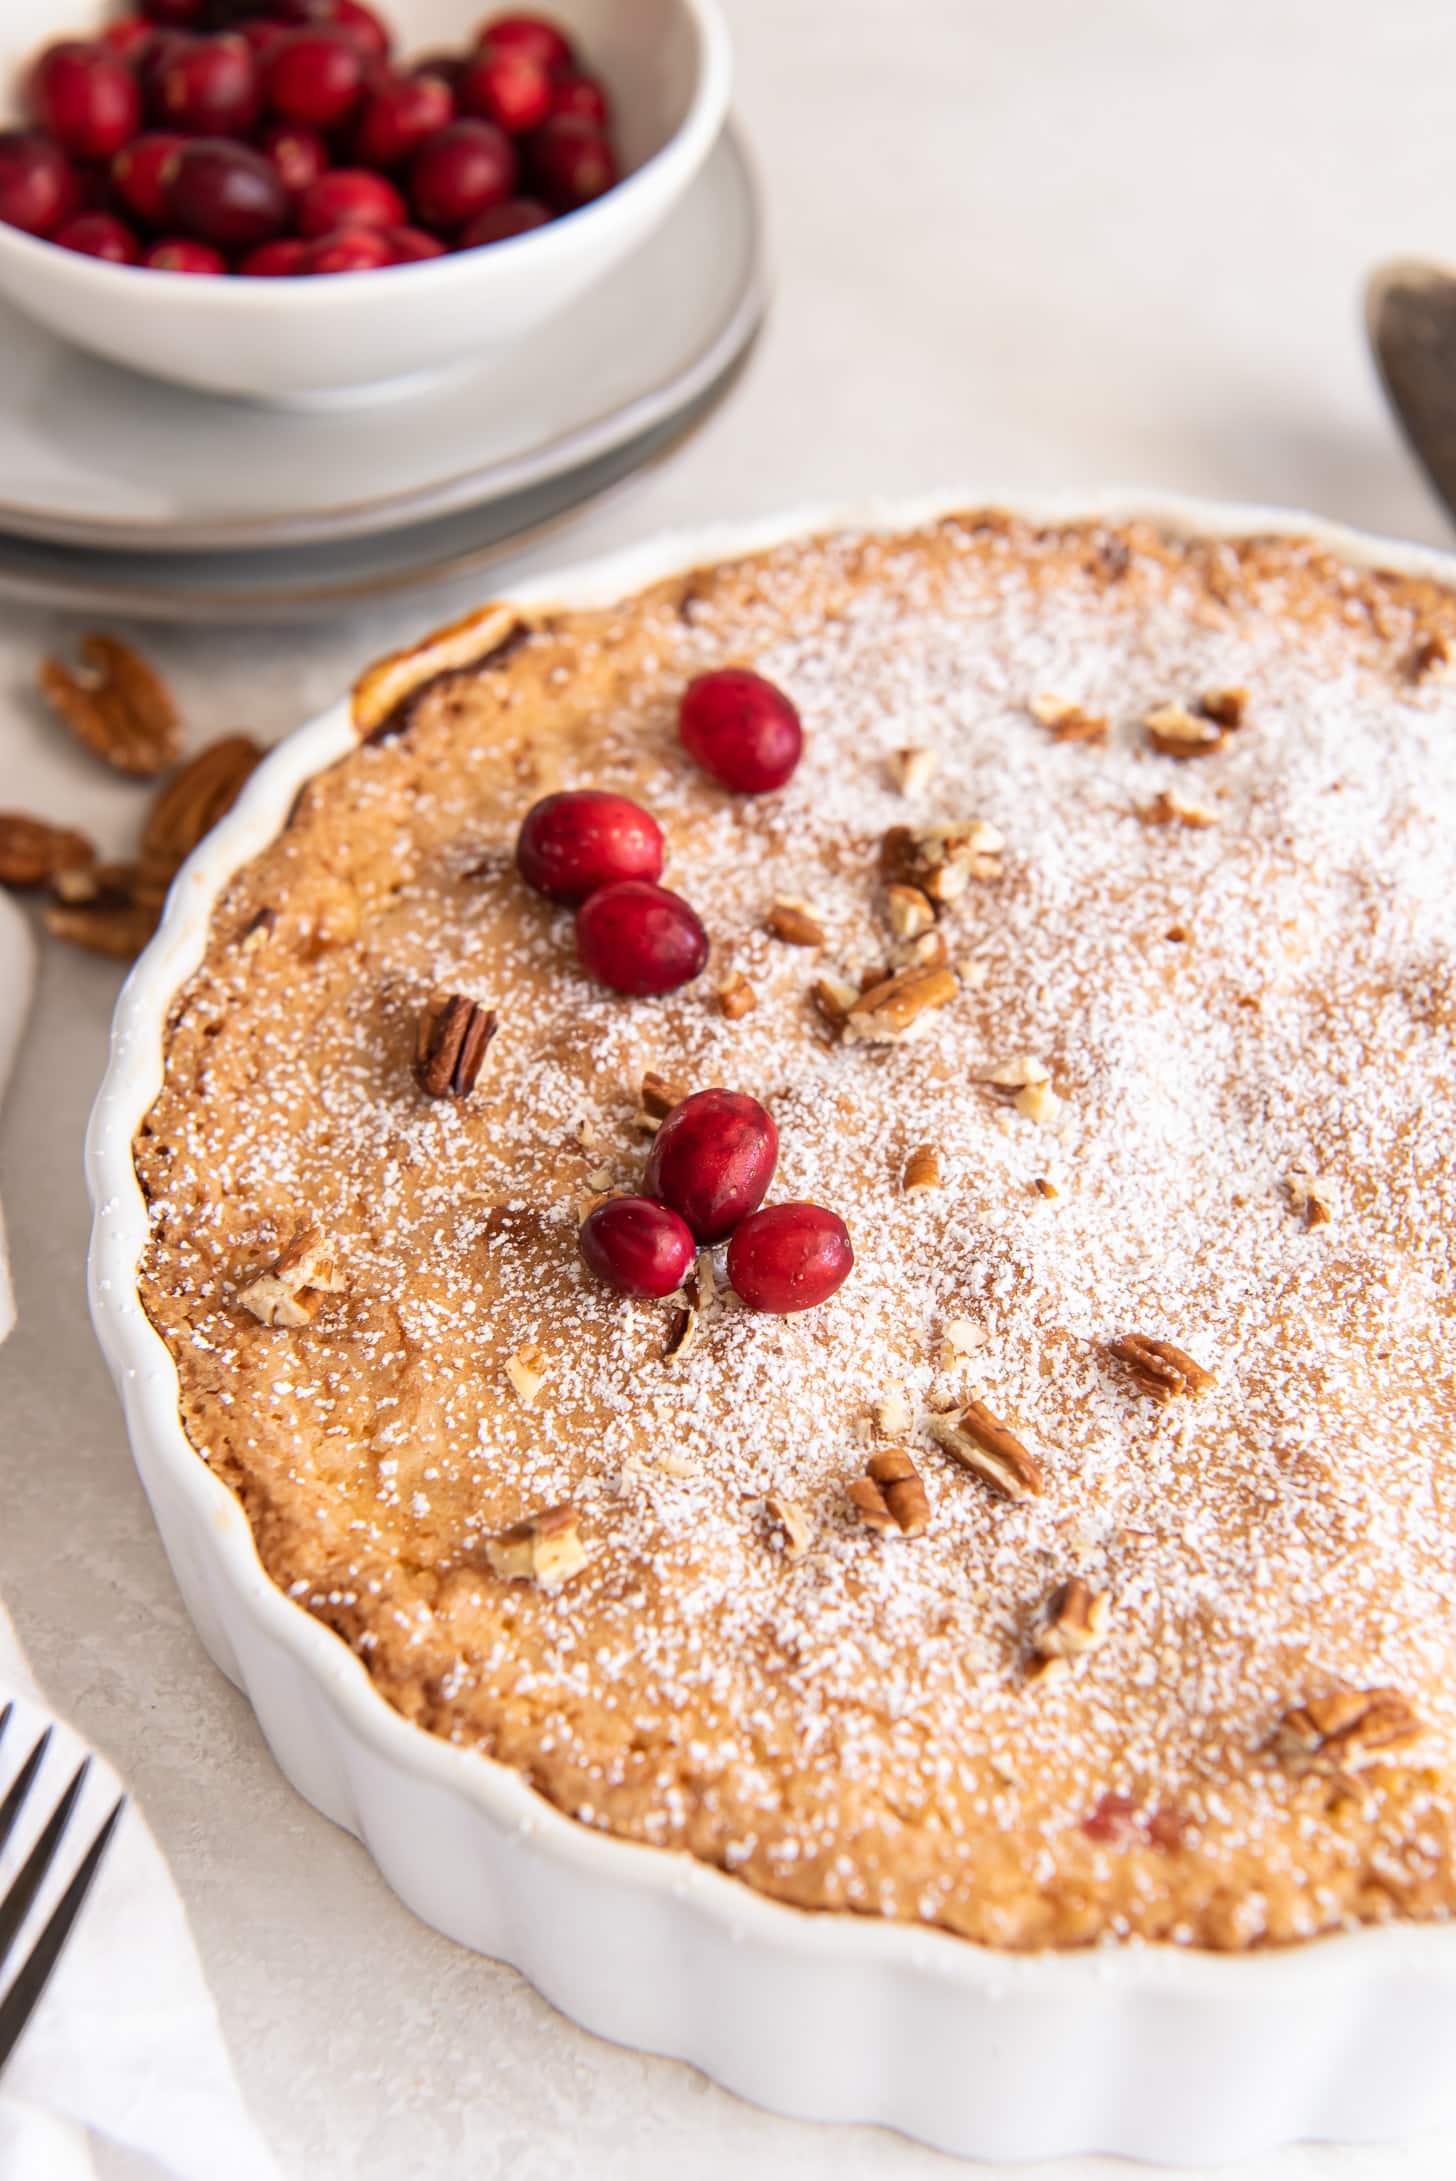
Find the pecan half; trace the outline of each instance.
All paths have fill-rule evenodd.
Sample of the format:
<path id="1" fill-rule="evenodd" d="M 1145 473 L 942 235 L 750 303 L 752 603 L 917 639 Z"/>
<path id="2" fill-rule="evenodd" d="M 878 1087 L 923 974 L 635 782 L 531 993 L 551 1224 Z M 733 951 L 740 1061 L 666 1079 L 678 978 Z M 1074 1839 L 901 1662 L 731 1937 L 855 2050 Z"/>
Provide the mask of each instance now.
<path id="1" fill-rule="evenodd" d="M 326 1241 L 320 1228 L 312 1227 L 300 1234 L 280 1253 L 271 1270 L 253 1279 L 239 1291 L 238 1301 L 260 1322 L 271 1327 L 299 1328 L 310 1324 L 329 1293 L 341 1292 L 344 1284 L 334 1245 Z"/>
<path id="2" fill-rule="evenodd" d="M 1054 740 L 1060 742 L 1089 742 L 1106 740 L 1108 723 L 1105 717 L 1089 713 L 1078 703 L 1050 694 L 1034 696 L 1028 706 L 1031 717 L 1049 730 Z"/>
<path id="3" fill-rule="evenodd" d="M 886 883 L 918 887 L 935 905 L 942 906 L 963 895 L 972 879 L 991 879 L 1001 876 L 1000 854 L 1005 839 L 996 827 L 982 820 L 920 828 L 892 826 L 881 839 L 880 873 Z"/>
<path id="4" fill-rule="evenodd" d="M 765 918 L 765 926 L 770 934 L 788 945 L 817 948 L 825 944 L 827 934 L 823 925 L 809 904 L 796 899 L 780 898 L 772 904 Z"/>
<path id="5" fill-rule="evenodd" d="M 1363 1690 L 1341 1689 L 1306 1701 L 1283 1716 L 1269 1743 L 1274 1755 L 1297 1773 L 1350 1774 L 1388 1759 L 1400 1757 L 1420 1739 L 1425 1727 L 1404 1696 L 1392 1687 Z"/>
<path id="6" fill-rule="evenodd" d="M 421 1089 L 430 1097 L 466 1097 L 474 1088 L 487 1049 L 498 1028 L 498 1015 L 462 995 L 452 994 L 424 1009 L 416 1032 L 415 1075 Z"/>
<path id="7" fill-rule="evenodd" d="M 897 1043 L 911 1035 L 928 1014 L 954 999 L 958 990 L 957 978 L 947 967 L 915 967 L 906 968 L 876 983 L 855 998 L 844 1019 L 844 1034 L 850 1042 Z"/>
<path id="8" fill-rule="evenodd" d="M 137 901 L 131 892 L 135 868 L 131 866 L 104 866 L 95 868 L 107 876 L 98 882 L 94 898 L 79 900 L 60 899 L 47 907 L 43 915 L 46 928 L 53 937 L 114 960 L 131 962 L 153 937 L 160 920 L 160 905 Z M 91 879 L 92 871 L 78 869 L 74 876 Z M 62 872 L 57 880 L 58 891 L 69 874 Z"/>
<path id="9" fill-rule="evenodd" d="M 1164 1405 L 1181 1396 L 1193 1397 L 1213 1383 L 1215 1374 L 1199 1364 L 1172 1342 L 1131 1333 L 1109 1342 L 1109 1352 L 1127 1367 L 1141 1393 Z"/>
<path id="10" fill-rule="evenodd" d="M 214 825 L 230 810 L 264 753 L 252 739 L 242 734 L 221 738 L 197 753 L 159 792 L 143 829 L 136 891 L 140 899 L 162 901 L 177 871 Z"/>
<path id="11" fill-rule="evenodd" d="M 1223 729 L 1214 719 L 1191 712 L 1178 703 L 1166 703 L 1145 714 L 1144 723 L 1150 745 L 1161 754 L 1180 759 L 1188 759 L 1212 754 L 1223 747 L 1225 736 Z"/>
<path id="12" fill-rule="evenodd" d="M 0 886 L 20 890 L 50 884 L 63 872 L 89 869 L 96 864 L 96 850 L 84 834 L 15 812 L 0 812 Z"/>
<path id="13" fill-rule="evenodd" d="M 810 999 L 821 1019 L 833 1030 L 841 1031 L 852 1007 L 857 1004 L 860 994 L 856 987 L 841 979 L 833 978 L 819 978 L 810 986 Z"/>
<path id="14" fill-rule="evenodd" d="M 1015 1435 L 980 1401 L 973 1401 L 959 1411 L 927 1417 L 928 1430 L 942 1449 L 1008 1499 L 1018 1502 L 1045 1496 L 1045 1477 L 1037 1460 Z"/>
<path id="15" fill-rule="evenodd" d="M 134 650 L 113 637 L 94 633 L 82 637 L 79 647 L 85 670 L 79 675 L 54 657 L 42 661 L 38 676 L 40 688 L 51 708 L 85 746 L 116 769 L 134 777 L 155 776 L 177 760 L 180 748 L 180 723 L 175 704 L 160 677 Z"/>
<path id="16" fill-rule="evenodd" d="M 938 1189 L 942 1182 L 942 1170 L 940 1153 L 937 1146 L 928 1143 L 915 1146 L 907 1156 L 902 1183 L 903 1192 L 907 1194 Z"/>
<path id="17" fill-rule="evenodd" d="M 526 1517 L 495 1537 L 485 1540 L 485 1552 L 493 1574 L 505 1581 L 532 1581 L 545 1590 L 553 1590 L 582 1569 L 588 1559 L 577 1532 L 577 1513 L 572 1502 L 562 1502 Z"/>
<path id="18" fill-rule="evenodd" d="M 797 1503 L 778 1493 L 772 1492 L 765 1496 L 764 1508 L 771 1525 L 783 1535 L 785 1556 L 792 1561 L 800 1560 L 808 1549 L 812 1534 L 809 1518 Z"/>
<path id="19" fill-rule="evenodd" d="M 869 1459 L 864 1475 L 851 1481 L 845 1489 L 862 1522 L 879 1534 L 912 1538 L 923 1535 L 929 1523 L 928 1503 L 922 1480 L 908 1449 L 900 1445 L 882 1449 Z"/>
<path id="20" fill-rule="evenodd" d="M 1032 1670 L 1035 1678 L 1065 1669 L 1072 1659 L 1092 1652 L 1104 1642 L 1110 1621 L 1112 1598 L 1110 1592 L 1094 1592 L 1081 1577 L 1071 1577 L 1052 1597 L 1046 1619 L 1032 1636 L 1032 1648 L 1036 1662 Z"/>

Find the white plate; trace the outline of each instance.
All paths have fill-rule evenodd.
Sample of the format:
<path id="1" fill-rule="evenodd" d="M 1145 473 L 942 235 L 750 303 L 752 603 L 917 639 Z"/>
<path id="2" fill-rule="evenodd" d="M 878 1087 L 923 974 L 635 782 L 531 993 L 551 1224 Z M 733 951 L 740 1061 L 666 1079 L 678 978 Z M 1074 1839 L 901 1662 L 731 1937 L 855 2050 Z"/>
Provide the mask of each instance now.
<path id="1" fill-rule="evenodd" d="M 177 991 L 203 955 L 213 903 L 239 867 L 277 835 L 303 785 L 357 742 L 347 700 L 276 748 L 175 881 L 159 933 L 135 967 L 117 1006 L 109 1067 L 88 1131 L 87 1168 L 94 1218 L 89 1274 L 93 1318 L 124 1404 L 134 1453 L 182 1594 L 211 1657 L 249 1695 L 277 1761 L 303 1796 L 366 1843 L 390 1885 L 418 1915 L 461 1943 L 515 1964 L 570 2018 L 617 2042 L 686 2059 L 759 2104 L 810 2119 L 879 2121 L 960 2155 L 1025 2161 L 1094 2150 L 1180 2163 L 1232 2161 L 1302 2137 L 1371 2141 L 1449 2126 L 1456 2111 L 1456 1929 L 1397 1925 L 1238 1956 L 1134 1944 L 1009 1957 L 942 1932 L 867 1916 L 792 1909 L 689 1857 L 620 1840 L 564 1817 L 509 1768 L 424 1732 L 389 1707 L 352 1651 L 267 1579 L 242 1505 L 190 1448 L 179 1419 L 177 1370 L 140 1304 L 136 1274 L 149 1223 L 130 1147 L 161 1082 L 163 1034 Z M 509 593 L 504 606 L 533 612 L 601 606 L 680 569 L 754 551 L 806 529 L 903 530 L 982 500 L 963 495 L 670 539 Z M 1344 557 L 1456 584 L 1456 560 L 1267 510 L 1136 498 L 1016 505 L 1031 520 L 1146 517 L 1180 532 L 1217 535 L 1292 530 Z M 446 647 L 459 664 L 473 638 L 462 623 Z M 473 632 L 482 647 L 500 630 L 500 610 Z"/>
<path id="2" fill-rule="evenodd" d="M 0 533 L 96 552 L 241 551 L 360 538 L 497 502 L 579 471 L 678 415 L 721 376 L 762 312 L 765 280 L 758 195 L 742 143 L 730 125 L 676 211 L 635 255 L 560 318 L 521 342 L 506 361 L 379 399 L 277 408 L 211 397 L 131 374 L 61 342 L 8 305 L 0 304 Z"/>

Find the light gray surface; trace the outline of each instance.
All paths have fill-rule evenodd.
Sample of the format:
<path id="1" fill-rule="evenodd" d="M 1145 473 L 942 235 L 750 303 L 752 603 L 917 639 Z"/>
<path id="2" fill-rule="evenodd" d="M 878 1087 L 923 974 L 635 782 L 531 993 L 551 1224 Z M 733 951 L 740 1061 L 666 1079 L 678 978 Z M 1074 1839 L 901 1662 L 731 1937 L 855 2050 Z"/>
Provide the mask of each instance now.
<path id="1" fill-rule="evenodd" d="M 666 527 L 808 501 L 945 486 L 1063 489 L 1116 482 L 1297 504 L 1373 528 L 1445 544 L 1450 536 L 1387 425 L 1360 343 L 1357 288 L 1367 262 L 1400 249 L 1456 254 L 1456 165 L 1447 113 L 1456 70 L 1456 17 L 1438 0 L 1378 12 L 1347 0 L 1232 0 L 1217 9 L 1126 0 L 1039 0 L 1016 10 L 971 0 L 729 0 L 741 62 L 741 109 L 765 167 L 780 270 L 778 308 L 745 381 L 698 439 L 630 496 L 587 516 L 520 566 L 561 565 Z M 516 1977 L 458 1951 L 411 1921 L 354 1846 L 298 1803 L 276 1777 L 245 1708 L 202 1659 L 154 1540 L 84 1313 L 80 1130 L 100 1063 L 116 972 L 52 949 L 45 955 L 34 1027 L 0 1131 L 0 1173 L 13 1240 L 21 1324 L 0 1360 L 0 1585 L 47 1692 L 134 1782 L 183 1888 L 244 2083 L 292 2181 L 672 2180 L 754 2175 L 883 2181 L 958 2170 L 886 2135 L 792 2125 L 752 2113 L 683 2068 L 616 2052 L 563 2025 Z M 243 724 L 270 738 L 323 706 L 370 656 L 472 601 L 451 595 L 318 631 L 146 639 L 168 667 L 198 738 Z M 58 618 L 0 614 L 0 800 L 91 823 L 121 847 L 140 799 L 60 744 L 27 694 L 36 654 L 66 633 Z M 1448 2181 L 1456 2145 L 1397 2152 L 1295 2152 L 1258 2169 L 1265 2181 Z"/>

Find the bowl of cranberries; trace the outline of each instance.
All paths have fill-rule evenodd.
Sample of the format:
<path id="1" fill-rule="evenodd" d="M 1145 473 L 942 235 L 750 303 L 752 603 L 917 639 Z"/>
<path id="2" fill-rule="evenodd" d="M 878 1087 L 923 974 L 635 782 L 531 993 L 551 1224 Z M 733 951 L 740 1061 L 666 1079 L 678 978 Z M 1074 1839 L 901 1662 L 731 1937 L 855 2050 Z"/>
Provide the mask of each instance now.
<path id="1" fill-rule="evenodd" d="M 76 22 L 53 0 L 3 0 L 0 32 L 0 294 L 60 336 L 139 372 L 225 395 L 277 400 L 387 385 L 484 361 L 562 310 L 659 226 L 695 176 L 726 118 L 730 64 L 717 0 L 553 0 L 550 14 L 496 9 L 478 0 L 72 0 Z"/>

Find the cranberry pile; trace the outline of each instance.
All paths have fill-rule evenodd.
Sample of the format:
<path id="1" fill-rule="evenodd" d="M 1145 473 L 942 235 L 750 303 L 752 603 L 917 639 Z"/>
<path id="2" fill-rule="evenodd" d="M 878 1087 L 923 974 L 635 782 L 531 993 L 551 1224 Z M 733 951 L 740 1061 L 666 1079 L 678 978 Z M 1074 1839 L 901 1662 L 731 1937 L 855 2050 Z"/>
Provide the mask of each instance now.
<path id="1" fill-rule="evenodd" d="M 351 272 L 410 263 L 523 235 L 602 196 L 618 179 L 606 94 L 558 27 L 537 15 L 502 15 L 485 22 L 472 50 L 398 62 L 388 28 L 362 0 L 143 0 L 91 39 L 52 43 L 32 64 L 24 90 L 34 126 L 0 132 L 0 221 L 85 255 L 173 272 L 281 276 Z"/>
<path id="2" fill-rule="evenodd" d="M 778 1132 L 770 1113 L 750 1095 L 719 1088 L 689 1095 L 672 1108 L 658 1130 L 643 1176 L 643 1194 L 610 1196 L 592 1210 L 580 1229 L 580 1255 L 595 1275 L 629 1296 L 661 1298 L 683 1284 L 701 1248 L 728 1240 L 728 1277 L 740 1299 L 755 1310 L 783 1315 L 816 1306 L 840 1288 L 853 1266 L 853 1249 L 842 1219 L 820 1206 L 796 1201 L 761 1209 L 778 1160 Z M 664 994 L 694 979 L 706 965 L 710 945 L 702 923 L 686 899 L 660 885 L 664 839 L 656 820 L 630 798 L 585 788 L 548 795 L 528 810 L 517 839 L 516 868 L 534 891 L 576 912 L 576 946 L 581 968 L 610 988 L 636 997 Z M 706 772 L 737 793 L 760 794 L 785 785 L 798 764 L 804 739 L 795 707 L 773 683 L 745 669 L 728 668 L 699 677 L 684 693 L 678 723 L 681 744 Z"/>

